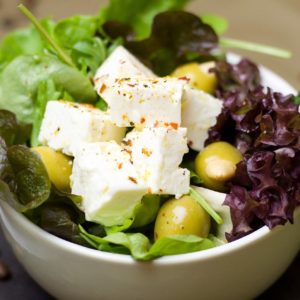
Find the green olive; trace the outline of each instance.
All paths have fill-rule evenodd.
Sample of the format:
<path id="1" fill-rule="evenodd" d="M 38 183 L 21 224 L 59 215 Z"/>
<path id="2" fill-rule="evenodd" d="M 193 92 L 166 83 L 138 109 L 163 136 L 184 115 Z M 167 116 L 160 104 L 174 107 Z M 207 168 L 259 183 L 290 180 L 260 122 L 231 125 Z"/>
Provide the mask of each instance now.
<path id="1" fill-rule="evenodd" d="M 33 151 L 39 154 L 47 170 L 50 179 L 57 188 L 64 191 L 70 191 L 70 177 L 72 170 L 72 162 L 69 157 L 46 146 L 41 146 L 32 148 L 32 152 Z"/>
<path id="2" fill-rule="evenodd" d="M 179 199 L 171 199 L 165 202 L 160 209 L 156 219 L 154 231 L 155 240 L 161 239 L 160 238 L 172 235 L 188 235 L 186 234 L 196 235 L 204 238 L 208 236 L 210 229 L 210 217 L 206 211 L 193 199 L 189 196 L 184 196 Z"/>
<path id="3" fill-rule="evenodd" d="M 216 89 L 217 81 L 215 74 L 209 72 L 209 69 L 214 66 L 214 62 L 209 62 L 200 64 L 196 63 L 189 63 L 178 67 L 171 75 L 173 77 L 187 77 L 189 80 L 189 84 L 193 87 L 197 89 L 203 90 L 203 91 L 211 94 L 214 93 L 215 89 Z"/>
<path id="4" fill-rule="evenodd" d="M 203 181 L 203 185 L 208 188 L 219 191 L 226 191 L 225 182 L 229 180 L 234 176 L 236 169 L 236 164 L 242 160 L 242 155 L 235 147 L 230 144 L 226 142 L 216 142 L 209 145 L 202 150 L 197 156 L 195 162 L 195 170 L 198 175 Z"/>

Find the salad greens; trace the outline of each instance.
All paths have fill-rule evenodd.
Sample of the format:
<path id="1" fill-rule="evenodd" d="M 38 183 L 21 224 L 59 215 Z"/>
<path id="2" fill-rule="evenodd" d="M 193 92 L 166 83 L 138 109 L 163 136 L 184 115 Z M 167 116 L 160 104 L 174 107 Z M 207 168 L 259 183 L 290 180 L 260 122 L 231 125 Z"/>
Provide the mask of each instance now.
<path id="1" fill-rule="evenodd" d="M 127 219 L 123 225 L 108 227 L 86 221 L 80 209 L 81 198 L 58 190 L 51 184 L 48 174 L 40 157 L 28 148 L 38 146 L 38 137 L 47 102 L 51 100 L 62 99 L 70 101 L 91 103 L 101 110 L 106 110 L 108 104 L 96 94 L 92 81 L 97 69 L 118 45 L 123 45 L 158 75 L 162 76 L 170 74 L 176 67 L 189 62 L 217 61 L 214 71 L 218 80 L 216 96 L 223 100 L 224 108 L 215 127 L 211 128 L 207 143 L 222 139 L 236 145 L 246 156 L 238 166 L 236 176 L 231 183 L 231 190 L 225 202 L 231 209 L 234 230 L 226 236 L 230 241 L 247 234 L 265 223 L 270 227 L 292 220 L 293 209 L 299 204 L 299 120 L 298 107 L 292 100 L 299 104 L 299 96 L 283 96 L 270 91 L 266 93 L 261 90 L 259 71 L 255 64 L 245 60 L 235 67 L 225 62 L 224 47 L 237 47 L 287 58 L 291 56 L 288 51 L 258 44 L 220 37 L 228 29 L 228 22 L 221 17 L 213 15 L 198 16 L 180 10 L 190 1 L 186 0 L 122 0 L 112 0 L 94 16 L 73 16 L 57 22 L 47 19 L 37 20 L 25 6 L 19 5 L 20 9 L 34 25 L 8 34 L 0 44 L 0 196 L 46 231 L 71 242 L 114 253 L 131 254 L 135 259 L 145 261 L 161 256 L 192 252 L 212 248 L 221 243 L 212 234 L 205 238 L 192 235 L 174 235 L 153 241 L 153 225 L 161 205 L 168 200 L 169 196 L 148 195 L 143 197 L 142 202 L 136 206 L 133 218 Z M 191 187 L 189 195 L 202 206 L 211 217 L 214 226 L 222 223 L 222 219 L 196 190 Z M 201 186 L 202 180 L 194 171 L 193 158 L 187 155 L 182 165 L 191 171 L 191 182 Z M 293 199 L 289 204 L 288 198 Z"/>
<path id="2" fill-rule="evenodd" d="M 60 99 L 60 98 L 62 94 L 61 92 L 56 90 L 53 80 L 49 79 L 50 80 L 42 81 L 39 85 L 37 91 L 37 93 L 34 110 L 33 115 L 33 119 L 32 130 L 30 139 L 30 143 L 32 147 L 38 146 L 39 145 L 38 138 L 42 121 L 45 111 L 47 103 L 49 99 L 56 100 Z"/>
<path id="3" fill-rule="evenodd" d="M 204 250 L 214 247 L 215 245 L 212 239 L 189 235 L 174 235 L 157 240 L 152 246 L 149 240 L 144 234 L 138 233 L 128 233 L 120 232 L 111 234 L 103 238 L 87 233 L 81 225 L 80 227 L 81 235 L 90 245 L 99 250 L 115 253 L 130 253 L 134 259 L 146 261 L 151 260 L 157 257 L 168 255 L 180 254 Z"/>
<path id="4" fill-rule="evenodd" d="M 163 1 L 159 0 L 154 0 L 150 1 L 146 0 L 125 0 L 121 3 L 117 0 L 111 0 L 108 6 L 101 9 L 100 12 L 100 22 L 104 23 L 109 20 L 116 21 L 130 25 L 135 33 L 138 39 L 142 39 L 149 36 L 152 20 L 158 13 L 170 10 L 179 10 L 183 8 L 191 0 L 167 0 Z"/>

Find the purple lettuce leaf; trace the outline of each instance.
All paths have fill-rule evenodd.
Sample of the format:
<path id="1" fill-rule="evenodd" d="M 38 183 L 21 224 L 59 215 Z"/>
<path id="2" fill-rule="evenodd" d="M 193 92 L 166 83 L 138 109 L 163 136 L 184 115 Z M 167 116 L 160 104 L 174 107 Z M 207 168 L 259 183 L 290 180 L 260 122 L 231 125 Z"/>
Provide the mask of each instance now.
<path id="1" fill-rule="evenodd" d="M 269 88 L 263 88 L 260 84 L 260 78 L 259 71 L 255 64 L 245 59 L 234 66 L 226 62 L 218 62 L 213 70 L 219 81 L 216 96 L 223 101 L 223 111 L 218 117 L 216 125 L 210 129 L 209 135 L 206 144 L 219 140 L 227 141 L 234 145 L 240 150 L 244 157 L 243 161 L 238 164 L 235 176 L 229 183 L 230 191 L 225 200 L 224 204 L 230 207 L 234 230 L 226 235 L 229 241 L 235 240 L 250 233 L 264 225 L 270 228 L 284 224 L 288 221 L 293 223 L 293 213 L 296 206 L 300 204 L 300 120 L 299 107 L 293 95 L 285 95 L 274 92 Z"/>

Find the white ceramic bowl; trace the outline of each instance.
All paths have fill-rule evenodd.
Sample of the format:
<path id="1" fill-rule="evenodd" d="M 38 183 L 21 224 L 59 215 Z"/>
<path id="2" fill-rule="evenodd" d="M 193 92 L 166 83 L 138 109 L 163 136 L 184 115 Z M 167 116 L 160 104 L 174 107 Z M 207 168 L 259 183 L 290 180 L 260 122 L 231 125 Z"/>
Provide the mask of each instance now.
<path id="1" fill-rule="evenodd" d="M 57 299 L 86 300 L 107 300 L 112 299 L 133 300 L 137 299 L 150 300 L 215 299 L 252 299 L 270 286 L 286 269 L 300 250 L 300 206 L 295 213 L 295 223 L 277 227 L 270 231 L 266 226 L 237 241 L 209 250 L 187 254 L 165 257 L 149 262 L 137 262 L 128 256 L 101 252 L 64 241 L 44 231 L 15 211 L 1 199 L 0 210 L 1 222 L 5 235 L 18 259 L 24 266 L 28 272 L 40 285 Z M 268 70 L 262 68 L 264 83 L 284 93 L 294 92 L 293 88 L 280 78 Z"/>

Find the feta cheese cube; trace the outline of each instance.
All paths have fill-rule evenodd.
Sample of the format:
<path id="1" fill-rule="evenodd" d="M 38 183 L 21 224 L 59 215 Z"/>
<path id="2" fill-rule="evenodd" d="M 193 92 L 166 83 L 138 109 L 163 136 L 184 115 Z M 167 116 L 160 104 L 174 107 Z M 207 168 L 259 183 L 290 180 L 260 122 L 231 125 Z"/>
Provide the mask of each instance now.
<path id="1" fill-rule="evenodd" d="M 118 46 L 98 69 L 94 78 L 95 85 L 98 92 L 104 84 L 109 86 L 116 78 L 136 77 L 151 78 L 155 78 L 156 76 L 151 70 L 144 65 L 134 56 L 127 50 L 122 46 Z"/>
<path id="2" fill-rule="evenodd" d="M 109 114 L 91 106 L 62 101 L 49 101 L 47 105 L 39 136 L 39 140 L 43 145 L 47 145 L 55 150 L 59 150 L 68 155 L 73 155 L 74 149 L 79 144 L 83 142 L 91 142 L 115 140 L 120 143 L 125 134 L 125 129 L 118 127 L 111 122 Z"/>
<path id="3" fill-rule="evenodd" d="M 147 187 L 139 178 L 133 166 L 130 162 L 130 156 L 121 146 L 114 142 L 100 142 L 96 143 L 90 143 L 84 144 L 75 152 L 75 156 L 71 178 L 72 192 L 74 194 L 82 196 L 83 200 L 82 205 L 87 220 L 102 224 L 106 226 L 122 225 L 126 219 L 131 217 L 136 206 L 147 192 Z"/>
<path id="4" fill-rule="evenodd" d="M 187 128 L 187 133 L 188 145 L 194 150 L 199 151 L 204 148 L 204 143 L 208 136 L 208 129 L 216 124 L 218 115 L 220 114 L 223 106 L 221 101 L 206 93 L 200 90 L 194 89 L 187 85 L 186 85 L 184 89 L 183 97 L 182 110 L 182 126 Z"/>
<path id="5" fill-rule="evenodd" d="M 109 88 L 103 89 L 100 94 L 109 106 L 112 121 L 118 126 L 142 126 L 149 127 L 154 126 L 179 127 L 181 122 L 181 101 L 183 93 L 183 88 L 187 81 L 174 78 L 140 79 L 136 78 L 124 78 L 122 79 L 117 79 Z"/>
<path id="6" fill-rule="evenodd" d="M 162 127 L 157 128 L 145 128 L 141 131 L 134 130 L 127 134 L 127 135 L 123 142 L 125 149 L 130 153 L 133 164 L 140 177 L 142 178 L 149 188 L 151 193 L 162 194 L 172 194 L 178 197 L 189 192 L 189 171 L 178 167 L 182 160 L 184 153 L 188 152 L 185 128 L 174 129 L 170 129 Z"/>

